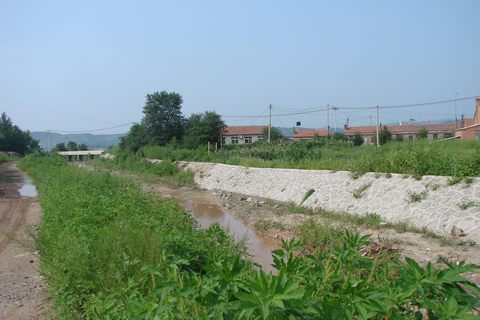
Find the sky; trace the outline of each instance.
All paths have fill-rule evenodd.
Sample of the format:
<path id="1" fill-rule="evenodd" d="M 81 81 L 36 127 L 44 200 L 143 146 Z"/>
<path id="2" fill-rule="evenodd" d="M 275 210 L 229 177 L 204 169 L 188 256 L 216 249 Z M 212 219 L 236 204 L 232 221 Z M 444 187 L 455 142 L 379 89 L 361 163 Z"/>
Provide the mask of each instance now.
<path id="1" fill-rule="evenodd" d="M 259 125 L 268 123 L 267 115 L 269 103 L 273 105 L 273 125 L 290 127 L 300 120 L 303 127 L 318 128 L 326 126 L 326 111 L 290 116 L 275 116 L 331 105 L 342 107 L 364 107 L 405 104 L 452 99 L 480 95 L 480 1 L 455 0 L 351 1 L 208 1 L 98 1 L 16 1 L 0 0 L 0 111 L 6 112 L 23 130 L 88 131 L 99 133 L 118 133 L 127 131 L 131 122 L 140 122 L 146 94 L 162 90 L 179 92 L 183 98 L 182 110 L 185 115 L 212 110 L 226 116 L 256 116 L 247 118 L 224 117 L 228 125 Z M 432 121 L 454 118 L 454 102 L 424 107 L 380 110 L 380 123 L 404 121 Z M 365 125 L 375 121 L 375 110 L 339 110 L 336 114 L 337 126 L 342 127 L 348 117 L 350 125 Z M 474 100 L 457 101 L 457 113 L 473 116 Z M 332 111 L 329 118 L 332 127 L 334 118 Z"/>

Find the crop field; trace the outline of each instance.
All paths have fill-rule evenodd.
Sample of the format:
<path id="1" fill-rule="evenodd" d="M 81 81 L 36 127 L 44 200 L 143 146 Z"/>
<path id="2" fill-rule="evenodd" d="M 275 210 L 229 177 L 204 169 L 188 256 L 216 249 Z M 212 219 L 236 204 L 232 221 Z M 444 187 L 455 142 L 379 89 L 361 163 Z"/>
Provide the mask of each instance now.
<path id="1" fill-rule="evenodd" d="M 353 146 L 345 142 L 335 142 L 329 145 L 322 141 L 288 142 L 277 144 L 257 143 L 249 145 L 228 146 L 221 152 L 208 154 L 206 147 L 195 149 L 184 149 L 174 145 L 162 147 L 158 146 L 145 147 L 139 151 L 140 155 L 149 158 L 194 161 L 215 162 L 253 167 L 268 167 L 310 169 L 343 170 L 361 173 L 368 172 L 399 173 L 417 176 L 428 175 L 438 175 L 464 177 L 480 175 L 480 143 L 476 141 L 441 141 L 433 142 L 423 141 L 401 142 L 390 142 L 379 148 L 370 145 L 360 146 Z"/>
<path id="2" fill-rule="evenodd" d="M 162 200 L 150 194 L 142 193 L 139 186 L 126 178 L 98 172 L 93 172 L 67 165 L 63 159 L 54 157 L 28 156 L 22 160 L 21 167 L 33 177 L 38 188 L 44 215 L 38 237 L 42 271 L 49 281 L 49 293 L 53 301 L 53 314 L 60 319 L 356 319 L 474 319 L 474 310 L 479 308 L 480 288 L 463 278 L 461 274 L 479 268 L 465 263 L 446 263 L 443 270 L 429 264 L 425 269 L 412 260 L 401 261 L 387 251 L 369 249 L 369 237 L 360 235 L 347 229 L 327 229 L 328 244 L 323 234 L 314 235 L 318 240 L 305 247 L 297 241 L 282 242 L 282 249 L 272 252 L 276 274 L 267 274 L 259 269 L 245 256 L 243 247 L 235 243 L 226 232 L 216 225 L 204 230 L 199 229 L 195 221 L 173 200 Z"/>

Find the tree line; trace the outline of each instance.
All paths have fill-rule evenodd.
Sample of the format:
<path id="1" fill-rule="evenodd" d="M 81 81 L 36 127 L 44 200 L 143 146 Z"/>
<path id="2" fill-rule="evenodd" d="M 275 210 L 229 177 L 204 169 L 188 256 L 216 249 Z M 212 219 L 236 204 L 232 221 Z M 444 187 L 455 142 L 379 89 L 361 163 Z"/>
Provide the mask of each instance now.
<path id="1" fill-rule="evenodd" d="M 145 104 L 143 108 L 143 118 L 141 122 L 133 125 L 127 135 L 121 139 L 120 145 L 121 149 L 131 152 L 137 152 L 142 146 L 151 145 L 165 145 L 169 143 L 178 143 L 188 148 L 194 148 L 209 143 L 220 143 L 223 131 L 226 126 L 220 115 L 213 111 L 208 111 L 201 113 L 195 113 L 186 119 L 181 110 L 183 100 L 180 94 L 175 92 L 170 92 L 162 91 L 147 94 Z"/>
<path id="2" fill-rule="evenodd" d="M 36 152 L 40 150 L 40 146 L 38 141 L 33 139 L 29 131 L 22 131 L 18 126 L 13 124 L 12 120 L 3 112 L 0 118 L 0 151 L 7 152 L 14 152 L 20 155 L 24 155 L 28 153 Z"/>

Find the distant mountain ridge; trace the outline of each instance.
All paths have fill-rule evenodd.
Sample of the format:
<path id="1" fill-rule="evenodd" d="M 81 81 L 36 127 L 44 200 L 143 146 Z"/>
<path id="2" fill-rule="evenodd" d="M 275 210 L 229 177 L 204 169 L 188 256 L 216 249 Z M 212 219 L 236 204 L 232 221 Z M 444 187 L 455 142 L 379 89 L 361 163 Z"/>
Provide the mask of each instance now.
<path id="1" fill-rule="evenodd" d="M 66 143 L 70 141 L 74 141 L 78 144 L 83 144 L 87 145 L 89 149 L 107 148 L 111 146 L 115 146 L 119 144 L 121 138 L 127 134 L 103 134 L 97 135 L 88 133 L 78 134 L 66 134 L 42 132 L 31 132 L 30 134 L 34 139 L 39 141 L 40 145 L 44 150 L 48 150 L 50 143 L 50 150 L 58 143 Z"/>

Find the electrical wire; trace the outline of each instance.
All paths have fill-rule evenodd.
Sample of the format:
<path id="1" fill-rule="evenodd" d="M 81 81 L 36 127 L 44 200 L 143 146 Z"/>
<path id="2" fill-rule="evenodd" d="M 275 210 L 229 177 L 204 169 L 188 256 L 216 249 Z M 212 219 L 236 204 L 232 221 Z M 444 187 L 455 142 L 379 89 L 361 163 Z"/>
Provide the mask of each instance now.
<path id="1" fill-rule="evenodd" d="M 123 124 L 106 128 L 95 129 L 89 130 L 68 131 L 64 130 L 47 130 L 51 132 L 62 133 L 86 133 L 104 131 L 119 128 L 124 127 L 135 124 L 135 122 L 129 122 L 124 124 Z"/>
<path id="2" fill-rule="evenodd" d="M 28 103 L 15 99 L 10 98 L 8 97 L 0 96 L 0 99 L 7 101 L 9 101 L 25 106 L 32 108 L 57 114 L 69 117 L 74 118 L 92 121 L 105 124 L 113 125 L 113 123 L 107 122 L 100 120 L 83 116 L 67 113 L 44 107 L 35 105 Z"/>

